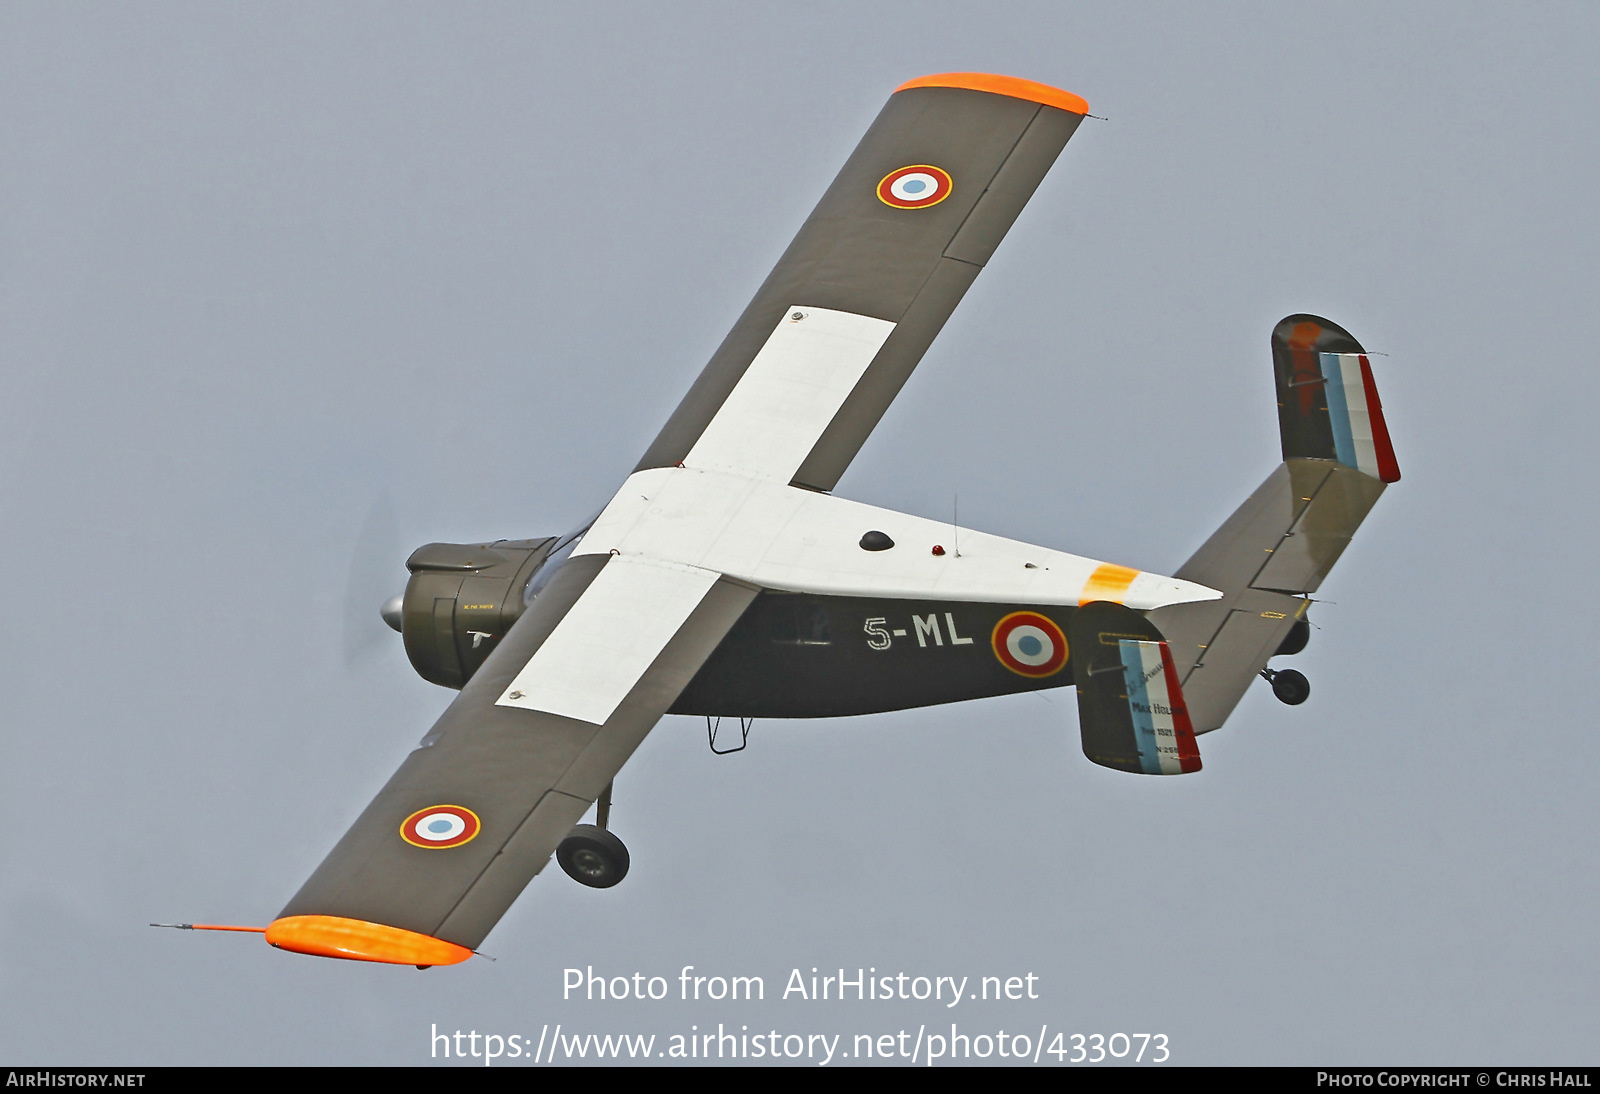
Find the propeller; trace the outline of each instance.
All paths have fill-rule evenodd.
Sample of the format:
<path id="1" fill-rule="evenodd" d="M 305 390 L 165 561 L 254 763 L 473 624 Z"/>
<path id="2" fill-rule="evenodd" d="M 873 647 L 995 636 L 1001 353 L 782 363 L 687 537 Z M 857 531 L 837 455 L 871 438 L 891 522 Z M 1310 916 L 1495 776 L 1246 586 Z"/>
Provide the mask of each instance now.
<path id="1" fill-rule="evenodd" d="M 393 504 L 388 491 L 378 494 L 364 518 L 356 539 L 346 581 L 343 616 L 343 647 L 346 666 L 353 667 L 393 640 L 384 627 L 385 623 L 396 631 L 400 631 L 400 610 L 403 594 L 396 594 L 396 586 L 403 588 L 406 578 L 404 563 L 407 553 L 401 541 Z"/>

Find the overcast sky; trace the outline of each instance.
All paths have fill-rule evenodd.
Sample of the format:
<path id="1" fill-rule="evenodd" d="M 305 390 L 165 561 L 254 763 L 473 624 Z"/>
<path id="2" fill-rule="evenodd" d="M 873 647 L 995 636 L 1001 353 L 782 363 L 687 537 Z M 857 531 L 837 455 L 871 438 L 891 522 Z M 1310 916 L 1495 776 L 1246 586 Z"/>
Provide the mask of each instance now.
<path id="1" fill-rule="evenodd" d="M 6 1063 L 429 1063 L 431 1031 L 672 1035 L 725 1027 L 788 1035 L 962 1032 L 1164 1033 L 1175 1063 L 1594 1064 L 1599 993 L 1596 680 L 1595 340 L 1600 12 L 1586 4 L 214 4 L 13 2 L 0 7 L 0 553 L 8 606 L 0 650 L 0 1056 Z M 1325 314 L 1372 349 L 1401 472 L 1319 595 L 1304 707 L 1282 707 L 1262 683 L 1201 747 L 1202 774 L 1149 780 L 1094 767 L 1081 756 L 1070 690 L 836 721 L 757 723 L 746 753 L 712 757 L 697 720 L 667 717 L 618 778 L 612 826 L 632 850 L 632 873 L 616 890 L 590 891 L 547 869 L 466 965 L 423 972 L 281 954 L 249 936 L 151 931 L 149 920 L 267 924 L 452 698 L 416 677 L 375 613 L 416 544 L 562 533 L 602 505 L 631 468 L 896 85 L 950 69 L 1009 73 L 1076 91 L 1107 121 L 1086 121 L 839 487 L 844 497 L 964 524 L 1169 574 L 1278 462 L 1267 335 L 1284 314 Z M 1035 1000 L 824 1003 L 780 998 L 793 968 L 924 976 L 1036 976 Z M 563 1001 L 564 968 L 670 979 L 662 1002 Z M 686 967 L 765 979 L 764 1002 L 679 1001 Z"/>

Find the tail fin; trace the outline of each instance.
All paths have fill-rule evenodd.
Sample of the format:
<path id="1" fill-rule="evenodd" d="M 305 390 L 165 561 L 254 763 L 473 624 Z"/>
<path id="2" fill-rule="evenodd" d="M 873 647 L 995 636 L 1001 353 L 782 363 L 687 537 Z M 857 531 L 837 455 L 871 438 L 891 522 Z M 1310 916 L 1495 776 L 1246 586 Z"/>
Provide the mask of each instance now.
<path id="1" fill-rule="evenodd" d="M 1343 329 L 1323 318 L 1297 314 L 1280 321 L 1271 338 L 1276 380 L 1283 459 L 1330 459 L 1389 484 L 1399 480 L 1400 475 L 1367 355 L 1358 342 Z"/>
<path id="2" fill-rule="evenodd" d="M 1155 610 L 1149 618 L 1168 636 L 1196 734 L 1219 728 L 1304 615 L 1309 594 L 1319 587 L 1386 486 L 1400 477 L 1366 352 L 1347 331 L 1321 317 L 1294 314 L 1275 326 L 1272 345 L 1284 461 L 1174 576 L 1224 591 L 1224 599 Z"/>
<path id="3" fill-rule="evenodd" d="M 1173 656 L 1160 631 L 1140 612 L 1109 602 L 1095 602 L 1079 607 L 1069 622 L 1083 751 L 1092 762 L 1114 769 L 1147 774 L 1179 774 L 1201 770 L 1201 761 Z"/>

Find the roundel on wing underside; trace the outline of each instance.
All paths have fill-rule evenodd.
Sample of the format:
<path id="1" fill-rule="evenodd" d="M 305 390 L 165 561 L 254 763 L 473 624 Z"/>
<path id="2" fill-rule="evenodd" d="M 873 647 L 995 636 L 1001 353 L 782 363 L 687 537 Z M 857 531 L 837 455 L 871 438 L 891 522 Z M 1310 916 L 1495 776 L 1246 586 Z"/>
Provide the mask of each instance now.
<path id="1" fill-rule="evenodd" d="M 1030 678 L 1042 678 L 1056 674 L 1064 668 L 1068 659 L 1068 645 L 1065 635 L 1054 621 L 1038 613 L 1024 611 L 1009 614 L 1000 620 L 992 634 L 992 648 L 997 658 L 1011 671 Z"/>
<path id="2" fill-rule="evenodd" d="M 907 209 L 925 208 L 935 205 L 949 197 L 953 189 L 953 182 L 949 173 L 936 166 L 921 164 L 902 167 L 883 177 L 877 188 L 877 195 L 882 202 L 896 208 Z"/>
<path id="3" fill-rule="evenodd" d="M 400 828 L 400 834 L 407 843 L 429 849 L 445 849 L 460 846 L 474 839 L 481 829 L 481 823 L 474 811 L 455 805 L 435 805 L 416 811 L 407 818 Z"/>

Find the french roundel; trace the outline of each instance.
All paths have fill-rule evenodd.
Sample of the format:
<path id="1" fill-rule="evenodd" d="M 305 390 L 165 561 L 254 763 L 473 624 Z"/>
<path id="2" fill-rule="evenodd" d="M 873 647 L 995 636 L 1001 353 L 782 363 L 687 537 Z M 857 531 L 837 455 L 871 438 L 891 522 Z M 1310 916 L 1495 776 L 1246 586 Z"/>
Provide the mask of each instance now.
<path id="1" fill-rule="evenodd" d="M 478 816 L 470 810 L 456 805 L 438 805 L 422 809 L 410 815 L 401 826 L 400 833 L 405 841 L 415 846 L 431 849 L 442 849 L 460 846 L 470 841 L 479 833 L 481 826 Z"/>
<path id="2" fill-rule="evenodd" d="M 1068 660 L 1068 645 L 1064 634 L 1054 621 L 1038 613 L 1025 611 L 1008 614 L 996 625 L 992 637 L 992 647 L 998 659 L 1011 671 L 1032 678 L 1048 677 L 1062 670 Z"/>
<path id="3" fill-rule="evenodd" d="M 877 196 L 885 203 L 896 208 L 909 209 L 925 208 L 937 204 L 950 196 L 953 186 L 951 176 L 941 168 L 929 165 L 911 165 L 893 171 L 882 179 L 877 188 Z"/>

